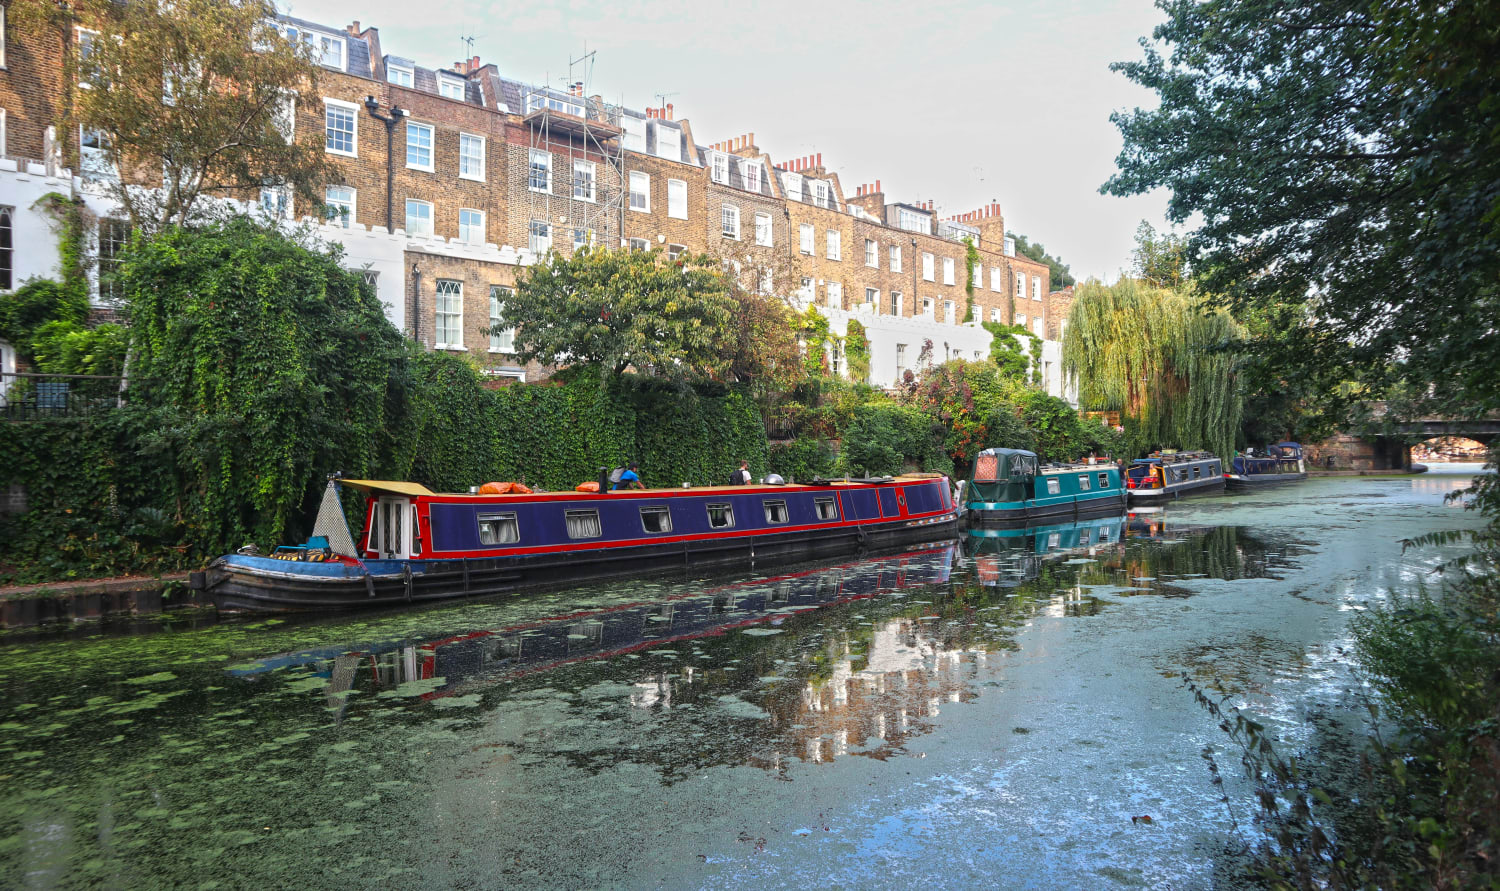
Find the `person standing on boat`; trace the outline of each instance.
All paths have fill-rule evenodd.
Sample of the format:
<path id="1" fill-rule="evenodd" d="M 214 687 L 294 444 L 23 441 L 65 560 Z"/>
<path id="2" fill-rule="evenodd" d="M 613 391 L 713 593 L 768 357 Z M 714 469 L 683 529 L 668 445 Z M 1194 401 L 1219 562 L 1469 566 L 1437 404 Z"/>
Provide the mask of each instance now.
<path id="1" fill-rule="evenodd" d="M 752 478 L 750 471 L 748 469 L 748 461 L 742 459 L 739 463 L 739 468 L 733 472 L 731 485 L 746 485 L 750 483 Z"/>
<path id="2" fill-rule="evenodd" d="M 639 489 L 645 489 L 637 473 L 638 467 L 637 463 L 632 462 L 612 487 L 614 490 L 634 488 Z"/>

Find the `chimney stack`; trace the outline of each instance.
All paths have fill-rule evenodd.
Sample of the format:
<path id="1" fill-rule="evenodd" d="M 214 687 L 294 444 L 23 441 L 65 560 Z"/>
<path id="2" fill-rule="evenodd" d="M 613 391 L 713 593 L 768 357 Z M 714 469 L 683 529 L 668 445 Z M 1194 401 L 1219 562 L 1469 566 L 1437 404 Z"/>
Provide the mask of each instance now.
<path id="1" fill-rule="evenodd" d="M 674 119 L 674 114 L 673 109 L 674 107 L 672 103 L 668 103 L 665 105 L 666 117 L 669 121 Z"/>

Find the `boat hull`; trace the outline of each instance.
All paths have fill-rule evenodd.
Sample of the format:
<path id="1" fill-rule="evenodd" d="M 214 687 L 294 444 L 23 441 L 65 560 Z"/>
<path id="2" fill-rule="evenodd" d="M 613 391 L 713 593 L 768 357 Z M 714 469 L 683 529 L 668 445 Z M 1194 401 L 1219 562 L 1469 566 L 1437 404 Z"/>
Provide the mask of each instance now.
<path id="1" fill-rule="evenodd" d="M 966 514 L 970 526 L 980 528 L 1004 528 L 1031 525 L 1047 521 L 1059 522 L 1118 514 L 1125 509 L 1127 502 L 1124 490 L 1116 490 L 1091 498 L 1070 498 L 1065 501 L 1033 499 L 1021 502 L 1002 502 L 998 503 L 970 502 Z"/>
<path id="2" fill-rule="evenodd" d="M 1291 473 L 1253 474 L 1226 474 L 1225 479 L 1226 487 L 1230 489 L 1251 489 L 1261 486 L 1282 484 L 1306 480 L 1308 475 L 1304 472 L 1295 472 Z"/>
<path id="3" fill-rule="evenodd" d="M 931 517 L 810 530 L 615 547 L 593 550 L 445 559 L 369 560 L 362 563 L 292 563 L 268 558 L 233 555 L 219 558 L 208 570 L 202 582 L 221 611 L 318 611 L 397 606 L 503 594 L 523 589 L 634 575 L 741 565 L 762 566 L 935 541 L 957 534 L 957 511 L 951 511 Z"/>
<path id="4" fill-rule="evenodd" d="M 1203 494 L 1223 491 L 1225 487 L 1225 479 L 1221 476 L 1173 483 L 1161 488 L 1141 489 L 1128 489 L 1129 504 L 1157 504 L 1190 494 Z"/>

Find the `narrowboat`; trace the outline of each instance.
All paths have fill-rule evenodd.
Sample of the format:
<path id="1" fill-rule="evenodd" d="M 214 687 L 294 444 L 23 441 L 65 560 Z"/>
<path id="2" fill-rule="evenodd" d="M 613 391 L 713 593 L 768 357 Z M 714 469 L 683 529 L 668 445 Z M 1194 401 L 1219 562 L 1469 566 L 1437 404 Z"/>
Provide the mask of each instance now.
<path id="1" fill-rule="evenodd" d="M 974 561 L 976 577 L 985 587 L 1013 587 L 1038 577 L 1043 563 L 1068 555 L 1093 551 L 1100 546 L 1117 547 L 1125 537 L 1126 515 L 1119 514 L 1067 523 L 1029 526 L 1009 529 L 969 529 L 963 543 L 963 553 Z"/>
<path id="2" fill-rule="evenodd" d="M 254 677 L 287 667 L 304 667 L 329 680 L 328 693 L 338 695 L 356 683 L 355 665 L 378 686 L 395 686 L 406 681 L 442 679 L 443 685 L 425 696 L 433 699 L 459 688 L 546 670 L 577 662 L 608 658 L 681 641 L 708 637 L 783 620 L 790 614 L 823 609 L 948 582 L 958 545 L 950 540 L 944 543 L 916 545 L 888 555 L 696 590 L 670 597 L 595 609 L 571 610 L 561 615 L 439 636 L 391 639 L 267 656 L 224 671 L 232 677 Z"/>
<path id="3" fill-rule="evenodd" d="M 971 525 L 985 526 L 1034 524 L 1045 519 L 1063 520 L 1122 512 L 1126 504 L 1126 497 L 1118 467 L 1113 464 L 1058 464 L 1040 465 L 1034 452 L 1018 449 L 992 448 L 981 451 L 976 458 L 973 472 L 963 489 L 967 516 Z"/>
<path id="4" fill-rule="evenodd" d="M 820 481 L 801 485 L 754 485 L 583 492 L 506 491 L 502 494 L 444 494 L 414 483 L 370 480 L 330 480 L 311 540 L 264 556 L 249 549 L 220 557 L 190 582 L 210 593 L 220 610 L 321 610 L 398 605 L 495 594 L 537 585 L 576 582 L 638 572 L 802 560 L 940 539 L 957 531 L 957 512 L 946 476 L 928 474 L 876 479 Z M 357 541 L 348 533 L 339 500 L 340 487 L 368 495 L 364 525 Z M 484 487 L 509 491 L 508 483 Z"/>
<path id="5" fill-rule="evenodd" d="M 1222 461 L 1219 457 L 1203 451 L 1185 452 L 1160 452 L 1143 459 L 1134 460 L 1128 469 L 1125 481 L 1131 504 L 1150 504 L 1172 499 L 1188 493 L 1215 491 L 1222 491 L 1225 485 Z"/>
<path id="6" fill-rule="evenodd" d="M 1243 489 L 1261 485 L 1295 482 L 1308 479 L 1301 444 L 1287 441 L 1270 446 L 1264 456 L 1245 455 L 1232 458 L 1230 471 L 1225 474 L 1226 485 L 1232 489 Z"/>

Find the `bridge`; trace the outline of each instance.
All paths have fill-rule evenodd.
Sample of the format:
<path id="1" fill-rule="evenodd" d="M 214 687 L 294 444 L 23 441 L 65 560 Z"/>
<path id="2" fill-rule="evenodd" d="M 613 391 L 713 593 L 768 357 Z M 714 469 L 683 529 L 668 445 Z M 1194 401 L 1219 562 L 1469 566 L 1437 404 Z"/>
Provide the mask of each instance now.
<path id="1" fill-rule="evenodd" d="M 1410 454 L 1412 445 L 1438 437 L 1467 438 L 1488 446 L 1500 435 L 1500 411 L 1480 417 L 1463 419 L 1429 415 L 1398 421 L 1385 425 L 1381 433 L 1340 433 L 1320 443 L 1307 445 L 1306 452 L 1310 468 L 1332 470 L 1379 470 L 1392 471 L 1409 470 L 1412 463 Z M 1388 410 L 1386 402 L 1365 402 L 1370 420 L 1379 424 L 1386 418 Z"/>

